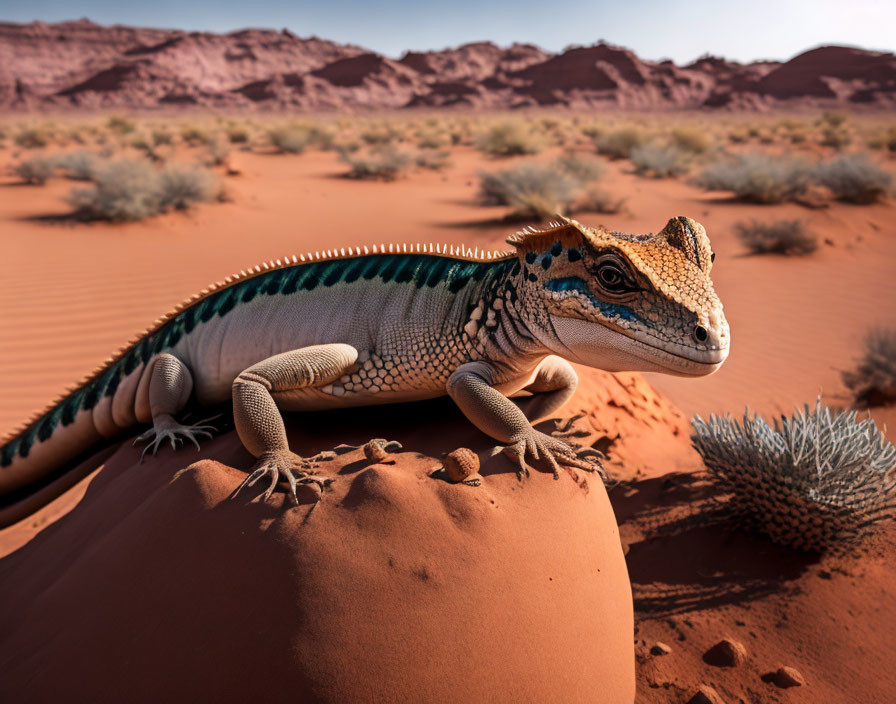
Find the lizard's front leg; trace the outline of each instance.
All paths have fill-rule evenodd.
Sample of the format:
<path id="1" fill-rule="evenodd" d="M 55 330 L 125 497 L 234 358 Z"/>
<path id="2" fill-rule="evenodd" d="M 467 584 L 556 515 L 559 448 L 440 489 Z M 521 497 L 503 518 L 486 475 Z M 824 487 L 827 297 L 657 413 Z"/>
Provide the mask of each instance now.
<path id="1" fill-rule="evenodd" d="M 244 370 L 233 382 L 232 392 L 235 426 L 243 445 L 258 460 L 249 475 L 235 493 L 254 484 L 265 476 L 270 476 L 270 483 L 263 495 L 264 500 L 270 497 L 281 475 L 290 483 L 290 498 L 297 504 L 296 488 L 298 484 L 312 484 L 322 491 L 332 480 L 312 474 L 309 470 L 313 460 L 303 458 L 290 451 L 283 421 L 272 394 L 323 386 L 337 379 L 354 366 L 359 352 L 353 347 L 345 344 L 329 344 L 302 348 L 270 357 Z"/>
<path id="2" fill-rule="evenodd" d="M 483 360 L 462 365 L 449 378 L 447 386 L 448 393 L 471 422 L 488 435 L 508 445 L 502 449 L 519 463 L 518 477 L 529 475 L 525 460 L 527 453 L 536 459 L 543 457 L 549 462 L 554 471 L 555 478 L 559 478 L 559 465 L 562 464 L 590 471 L 600 471 L 599 463 L 585 459 L 568 443 L 534 429 L 522 410 L 494 387 L 496 370 Z M 551 398 L 539 411 L 554 410 L 566 400 L 571 394 L 568 390 Z"/>

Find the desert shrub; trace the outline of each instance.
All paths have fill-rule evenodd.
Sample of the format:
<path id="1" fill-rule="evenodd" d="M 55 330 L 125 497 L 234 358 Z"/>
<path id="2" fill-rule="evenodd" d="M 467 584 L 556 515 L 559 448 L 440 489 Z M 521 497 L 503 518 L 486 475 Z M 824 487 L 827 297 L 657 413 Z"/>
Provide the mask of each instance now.
<path id="1" fill-rule="evenodd" d="M 67 177 L 73 180 L 81 180 L 88 181 L 93 179 L 96 173 L 100 163 L 100 159 L 93 153 L 86 151 L 77 151 L 68 153 L 58 157 L 57 162 L 58 167 L 64 172 Z"/>
<path id="2" fill-rule="evenodd" d="M 603 188 L 594 185 L 586 190 L 582 196 L 575 201 L 574 210 L 578 212 L 582 211 L 591 213 L 608 214 L 617 214 L 623 211 L 626 198 L 613 196 L 610 192 Z"/>
<path id="3" fill-rule="evenodd" d="M 130 119 L 120 116 L 110 116 L 106 123 L 106 128 L 113 132 L 122 135 L 131 133 L 136 130 L 136 123 Z"/>
<path id="4" fill-rule="evenodd" d="M 864 155 L 856 153 L 847 155 L 819 165 L 817 172 L 817 180 L 830 190 L 836 199 L 859 204 L 867 204 L 875 202 L 887 194 L 892 182 L 891 174 L 877 166 Z"/>
<path id="5" fill-rule="evenodd" d="M 191 125 L 184 125 L 181 130 L 181 138 L 185 143 L 190 145 L 205 144 L 209 144 L 216 139 L 216 135 L 209 130 Z"/>
<path id="6" fill-rule="evenodd" d="M 545 164 L 529 163 L 491 173 L 480 172 L 480 197 L 483 203 L 493 205 L 509 205 L 512 209 L 509 216 L 515 219 L 546 219 L 569 209 L 582 186 L 582 182 L 567 171 L 561 169 L 555 164 Z"/>
<path id="7" fill-rule="evenodd" d="M 446 131 L 432 130 L 421 131 L 418 135 L 418 146 L 422 149 L 439 149 L 444 147 L 451 143 L 451 137 Z"/>
<path id="8" fill-rule="evenodd" d="M 868 332 L 864 341 L 863 355 L 858 361 L 857 367 L 851 371 L 844 371 L 841 375 L 844 383 L 850 390 L 858 407 L 864 408 L 896 402 L 896 329 L 875 328 Z"/>
<path id="9" fill-rule="evenodd" d="M 785 201 L 803 194 L 810 183 L 812 174 L 812 165 L 802 157 L 772 155 L 759 152 L 754 152 L 732 156 L 707 165 L 695 180 L 698 185 L 708 190 L 733 191 L 736 197 L 745 201 L 761 203 L 776 203 Z"/>
<path id="10" fill-rule="evenodd" d="M 234 125 L 228 125 L 225 130 L 225 133 L 228 141 L 232 144 L 247 144 L 250 140 L 250 133 L 248 129 L 242 126 Z"/>
<path id="11" fill-rule="evenodd" d="M 360 131 L 359 136 L 364 143 L 370 146 L 385 146 L 402 140 L 402 132 L 400 128 L 393 124 L 385 122 L 369 125 Z"/>
<path id="12" fill-rule="evenodd" d="M 311 134 L 306 127 L 298 125 L 283 125 L 273 128 L 268 131 L 268 138 L 271 144 L 275 147 L 282 153 L 300 154 L 311 144 Z"/>
<path id="13" fill-rule="evenodd" d="M 847 119 L 845 115 L 841 113 L 829 112 L 825 112 L 818 121 L 818 124 L 833 128 L 837 128 L 843 125 Z"/>
<path id="14" fill-rule="evenodd" d="M 46 128 L 28 127 L 24 127 L 17 132 L 13 138 L 13 142 L 18 146 L 24 148 L 41 148 L 45 147 L 49 144 L 51 137 L 50 133 Z"/>
<path id="15" fill-rule="evenodd" d="M 671 131 L 670 136 L 671 144 L 683 151 L 698 155 L 706 153 L 712 148 L 713 144 L 711 138 L 707 136 L 705 132 L 691 128 L 676 128 Z"/>
<path id="16" fill-rule="evenodd" d="M 740 222 L 735 224 L 735 231 L 737 236 L 752 254 L 763 254 L 767 253 L 804 255 L 814 252 L 817 248 L 817 237 L 809 231 L 799 219 L 762 222 L 754 220 L 748 223 Z"/>
<path id="17" fill-rule="evenodd" d="M 627 127 L 600 134 L 595 140 L 595 145 L 598 153 L 605 155 L 612 159 L 624 159 L 629 158 L 634 148 L 645 143 L 648 137 L 641 129 Z"/>
<path id="18" fill-rule="evenodd" d="M 153 130 L 150 136 L 151 142 L 153 147 L 156 147 L 164 145 L 170 145 L 174 139 L 171 133 L 165 130 Z"/>
<path id="19" fill-rule="evenodd" d="M 820 145 L 831 147 L 837 150 L 841 150 L 851 143 L 851 136 L 848 131 L 829 126 L 822 129 L 822 137 L 820 141 Z"/>
<path id="20" fill-rule="evenodd" d="M 654 142 L 649 142 L 635 147 L 631 150 L 630 158 L 635 170 L 639 175 L 657 178 L 666 178 L 684 173 L 688 170 L 690 158 L 689 154 L 675 145 L 665 145 Z"/>
<path id="21" fill-rule="evenodd" d="M 220 166 L 227 163 L 230 152 L 229 142 L 221 139 L 219 139 L 207 145 L 206 153 L 202 161 L 207 166 Z"/>
<path id="22" fill-rule="evenodd" d="M 342 151 L 339 157 L 349 166 L 349 170 L 345 175 L 350 178 L 391 181 L 397 179 L 410 165 L 412 160 L 409 155 L 401 152 L 392 146 L 387 145 L 363 153 Z"/>
<path id="23" fill-rule="evenodd" d="M 554 163 L 558 169 L 569 174 L 583 183 L 586 183 L 598 180 L 605 173 L 605 166 L 601 161 L 592 157 L 579 155 L 572 152 L 569 152 L 556 159 Z"/>
<path id="24" fill-rule="evenodd" d="M 431 148 L 424 148 L 418 150 L 413 157 L 414 163 L 419 168 L 431 170 L 440 170 L 446 167 L 449 162 L 449 152 Z"/>
<path id="25" fill-rule="evenodd" d="M 544 144 L 539 135 L 535 134 L 529 126 L 517 121 L 509 121 L 493 125 L 479 136 L 476 141 L 476 147 L 485 153 L 495 156 L 507 156 L 531 154 L 535 154 L 543 150 Z"/>
<path id="26" fill-rule="evenodd" d="M 99 169 L 95 175 L 93 188 L 75 189 L 70 196 L 70 202 L 83 215 L 90 218 L 118 221 L 137 220 L 159 214 L 173 208 L 182 209 L 197 201 L 210 199 L 214 194 L 214 181 L 212 175 L 200 169 L 171 165 L 160 171 L 145 160 L 123 159 L 111 163 Z"/>
<path id="27" fill-rule="evenodd" d="M 19 178 L 26 183 L 34 185 L 41 185 L 45 184 L 47 180 L 53 176 L 58 165 L 56 159 L 51 157 L 35 157 L 22 161 L 14 167 L 15 172 Z"/>
<path id="28" fill-rule="evenodd" d="M 836 412 L 822 405 L 819 399 L 813 410 L 807 405 L 790 417 L 783 416 L 771 426 L 758 415 L 751 417 L 747 409 L 741 422 L 711 415 L 708 423 L 698 416 L 693 419 L 692 443 L 702 457 L 712 479 L 726 499 L 725 506 L 744 526 L 762 533 L 775 542 L 800 549 L 815 551 L 838 550 L 857 543 L 870 535 L 880 521 L 896 516 L 896 477 L 888 476 L 896 461 L 896 450 L 870 418 L 858 421 L 855 412 Z"/>
<path id="29" fill-rule="evenodd" d="M 157 172 L 159 200 L 159 213 L 172 209 L 186 210 L 192 203 L 209 201 L 213 199 L 217 192 L 217 183 L 213 174 L 205 169 L 194 167 L 173 164 L 169 164 Z"/>

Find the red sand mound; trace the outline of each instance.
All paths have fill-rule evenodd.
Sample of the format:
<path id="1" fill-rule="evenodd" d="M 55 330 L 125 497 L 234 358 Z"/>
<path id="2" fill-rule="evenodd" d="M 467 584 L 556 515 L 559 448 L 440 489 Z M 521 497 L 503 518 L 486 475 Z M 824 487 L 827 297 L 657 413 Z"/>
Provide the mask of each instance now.
<path id="1" fill-rule="evenodd" d="M 645 61 L 626 49 L 601 42 L 588 47 L 571 47 L 556 56 L 530 44 L 514 44 L 506 49 L 484 41 L 438 51 L 408 52 L 398 62 L 360 48 L 310 37 L 300 38 L 288 31 L 248 30 L 224 34 L 97 25 L 85 19 L 77 22 L 16 24 L 0 22 L 0 106 L 21 109 L 58 108 L 152 108 L 162 106 L 194 106 L 230 109 L 294 107 L 308 109 L 431 107 L 457 105 L 475 108 L 500 108 L 551 105 L 637 109 L 721 107 L 748 108 L 863 105 L 891 108 L 896 102 L 896 58 L 893 54 L 836 46 L 815 48 L 784 63 L 760 62 L 744 65 L 708 56 L 682 68 L 669 61 Z"/>
<path id="2" fill-rule="evenodd" d="M 67 701 L 564 701 L 632 702 L 635 695 L 631 594 L 614 516 L 601 481 L 596 476 L 563 474 L 558 482 L 543 471 L 520 483 L 505 457 L 487 459 L 489 443 L 447 400 L 391 408 L 288 416 L 292 446 L 306 455 L 342 442 L 361 443 L 373 435 L 398 439 L 407 450 L 371 467 L 358 450 L 323 465 L 336 480 L 320 504 L 286 508 L 282 492 L 265 505 L 249 499 L 253 493 L 229 500 L 252 460 L 231 431 L 205 444 L 200 462 L 194 450 L 166 451 L 142 464 L 128 441 L 92 461 L 102 466 L 73 510 L 32 538 L 35 528 L 79 499 L 83 485 L 33 517 L 1 533 L 3 552 L 23 545 L 0 562 L 0 700 L 46 702 L 64 688 Z M 604 439 L 616 459 L 638 456 L 638 437 L 655 436 L 655 448 L 676 446 L 674 413 L 638 377 L 588 373 L 573 407 L 602 408 L 576 424 L 600 445 L 600 426 L 612 425 L 619 438 Z M 483 459 L 481 487 L 454 485 L 428 475 L 441 464 L 437 457 L 460 446 L 472 447 Z"/>

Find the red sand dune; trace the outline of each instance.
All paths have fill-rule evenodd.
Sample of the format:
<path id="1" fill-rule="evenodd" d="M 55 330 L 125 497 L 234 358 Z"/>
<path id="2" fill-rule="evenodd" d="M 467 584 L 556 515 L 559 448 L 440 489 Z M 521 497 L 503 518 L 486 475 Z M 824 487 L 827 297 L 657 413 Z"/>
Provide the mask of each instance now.
<path id="1" fill-rule="evenodd" d="M 250 499 L 255 491 L 229 500 L 252 461 L 232 430 L 204 444 L 202 452 L 165 450 L 142 465 L 130 441 L 101 453 L 81 469 L 101 468 L 88 483 L 2 535 L 0 553 L 19 548 L 0 563 L 0 700 L 22 702 L 49 701 L 63 688 L 66 701 L 447 701 L 632 702 L 635 687 L 631 593 L 613 512 L 598 476 L 538 473 L 519 483 L 509 459 L 487 457 L 488 441 L 445 400 L 416 406 L 289 416 L 291 446 L 307 455 L 342 442 L 362 443 L 372 434 L 401 440 L 406 451 L 370 467 L 359 450 L 322 465 L 336 481 L 318 506 L 287 507 L 280 492 L 266 505 Z M 593 427 L 610 425 L 624 436 L 617 444 L 638 454 L 638 439 L 650 431 L 654 449 L 676 443 L 673 420 L 658 415 L 668 406 L 642 382 L 593 373 L 584 387 L 588 396 L 600 393 L 619 402 L 581 424 L 596 439 Z M 461 445 L 471 447 L 484 458 L 482 486 L 453 485 L 428 475 L 441 465 L 437 457 Z M 35 529 L 79 501 L 70 512 L 32 538 Z"/>
<path id="2" fill-rule="evenodd" d="M 0 23 L 0 107 L 20 109 L 57 108 L 154 108 L 166 106 L 194 106 L 236 109 L 297 107 L 307 109 L 431 107 L 461 105 L 470 108 L 500 108 L 551 105 L 637 109 L 718 107 L 753 108 L 816 106 L 893 106 L 896 101 L 896 58 L 893 54 L 836 46 L 814 48 L 784 63 L 764 61 L 745 65 L 708 56 L 681 68 L 670 61 L 648 61 L 623 48 L 601 43 L 588 47 L 574 47 L 555 55 L 529 44 L 515 44 L 506 49 L 484 41 L 438 51 L 408 52 L 398 62 L 361 48 L 281 31 L 251 29 L 225 34 L 98 25 L 86 20 L 57 23 Z"/>

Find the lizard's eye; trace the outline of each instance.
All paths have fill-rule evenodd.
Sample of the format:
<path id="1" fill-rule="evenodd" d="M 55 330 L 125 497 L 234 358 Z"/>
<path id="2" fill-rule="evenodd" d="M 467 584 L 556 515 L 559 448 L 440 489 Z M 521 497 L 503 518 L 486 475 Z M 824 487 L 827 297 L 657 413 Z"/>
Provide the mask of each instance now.
<path id="1" fill-rule="evenodd" d="M 597 281 L 603 289 L 610 293 L 620 294 L 632 291 L 637 290 L 624 271 L 615 263 L 608 261 L 600 264 L 596 269 L 595 274 Z"/>

